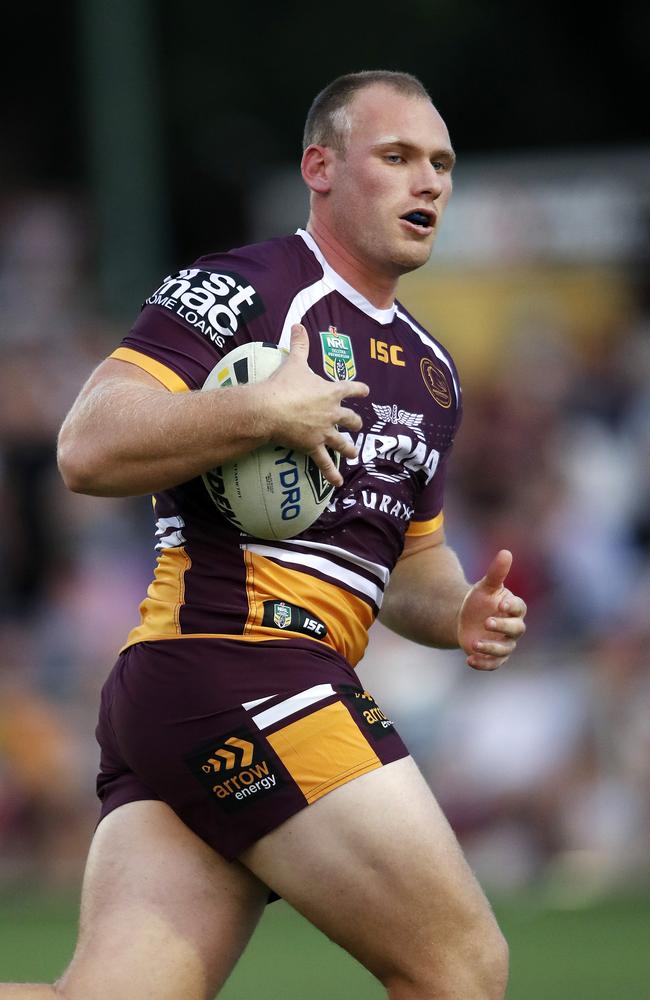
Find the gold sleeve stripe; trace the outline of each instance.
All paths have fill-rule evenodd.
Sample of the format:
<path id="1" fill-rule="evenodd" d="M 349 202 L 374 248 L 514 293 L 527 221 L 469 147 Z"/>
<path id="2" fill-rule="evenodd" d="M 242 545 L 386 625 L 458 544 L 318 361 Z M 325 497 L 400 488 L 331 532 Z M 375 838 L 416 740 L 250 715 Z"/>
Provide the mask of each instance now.
<path id="1" fill-rule="evenodd" d="M 444 515 L 442 511 L 435 517 L 426 521 L 411 521 L 406 534 L 410 537 L 422 536 L 434 532 L 442 526 L 444 519 Z"/>
<path id="2" fill-rule="evenodd" d="M 190 389 L 183 380 L 174 372 L 161 363 L 131 348 L 119 347 L 109 357 L 134 364 L 153 376 L 172 392 L 185 392 Z"/>

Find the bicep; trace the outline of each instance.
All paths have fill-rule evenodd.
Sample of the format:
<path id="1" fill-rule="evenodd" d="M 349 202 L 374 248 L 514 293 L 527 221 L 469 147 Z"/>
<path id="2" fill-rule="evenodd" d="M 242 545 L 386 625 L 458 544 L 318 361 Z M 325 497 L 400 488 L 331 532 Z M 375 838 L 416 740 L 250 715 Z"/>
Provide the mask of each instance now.
<path id="1" fill-rule="evenodd" d="M 93 371 L 79 393 L 76 403 L 82 402 L 95 390 L 100 387 L 109 388 L 111 382 L 117 385 L 131 382 L 135 385 L 144 385 L 162 391 L 168 391 L 162 382 L 135 364 L 112 358 L 107 358 L 99 364 L 97 368 Z"/>

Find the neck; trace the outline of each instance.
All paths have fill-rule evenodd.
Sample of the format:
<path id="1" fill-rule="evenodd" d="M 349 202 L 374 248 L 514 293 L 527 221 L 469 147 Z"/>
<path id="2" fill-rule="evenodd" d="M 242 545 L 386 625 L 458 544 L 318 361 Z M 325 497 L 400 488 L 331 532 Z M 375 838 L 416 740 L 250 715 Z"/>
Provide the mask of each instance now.
<path id="1" fill-rule="evenodd" d="M 327 262 L 340 276 L 377 308 L 386 309 L 392 306 L 395 298 L 398 280 L 388 275 L 381 275 L 353 254 L 335 235 L 330 227 L 320 219 L 315 219 L 312 214 L 309 219 L 306 229 L 315 241 Z"/>

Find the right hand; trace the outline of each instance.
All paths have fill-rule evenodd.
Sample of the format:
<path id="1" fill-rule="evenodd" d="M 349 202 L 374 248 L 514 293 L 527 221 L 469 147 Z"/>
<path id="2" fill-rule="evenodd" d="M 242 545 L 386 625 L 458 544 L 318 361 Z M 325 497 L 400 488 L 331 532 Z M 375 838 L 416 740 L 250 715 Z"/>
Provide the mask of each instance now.
<path id="1" fill-rule="evenodd" d="M 290 349 L 287 359 L 271 377 L 260 385 L 263 395 L 262 402 L 264 417 L 271 429 L 270 438 L 278 443 L 309 453 L 328 482 L 335 486 L 341 486 L 343 478 L 328 453 L 327 447 L 347 458 L 355 458 L 358 450 L 338 429 L 337 424 L 351 431 L 359 431 L 362 427 L 361 417 L 342 403 L 345 397 L 366 397 L 370 389 L 366 384 L 355 381 L 332 382 L 317 375 L 308 365 L 309 338 L 304 325 L 296 324 L 292 327 Z"/>

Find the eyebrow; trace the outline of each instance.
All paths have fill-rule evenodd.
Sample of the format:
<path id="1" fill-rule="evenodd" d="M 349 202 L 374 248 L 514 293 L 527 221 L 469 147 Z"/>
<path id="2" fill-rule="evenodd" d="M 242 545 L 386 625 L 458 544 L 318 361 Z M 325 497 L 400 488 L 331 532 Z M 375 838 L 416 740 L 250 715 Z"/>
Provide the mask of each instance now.
<path id="1" fill-rule="evenodd" d="M 386 147 L 398 147 L 408 151 L 417 152 L 422 152 L 422 147 L 396 136 L 384 136 L 372 145 L 372 149 L 378 149 Z M 431 155 L 431 160 L 438 159 L 445 159 L 451 168 L 456 163 L 456 155 L 454 151 L 451 147 L 444 147 L 434 151 Z"/>

